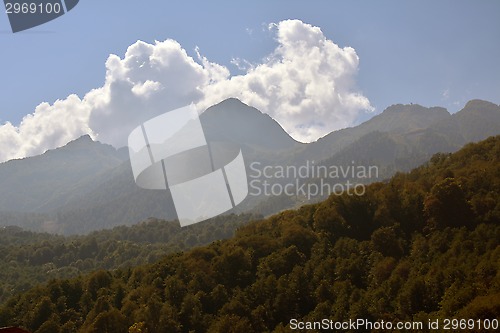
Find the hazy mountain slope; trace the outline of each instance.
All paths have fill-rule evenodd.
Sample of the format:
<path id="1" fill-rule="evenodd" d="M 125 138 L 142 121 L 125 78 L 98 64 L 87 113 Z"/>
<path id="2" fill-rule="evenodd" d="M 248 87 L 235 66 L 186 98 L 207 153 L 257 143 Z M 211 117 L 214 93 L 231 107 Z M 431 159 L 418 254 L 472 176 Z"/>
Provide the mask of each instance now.
<path id="1" fill-rule="evenodd" d="M 121 164 L 126 157 L 120 152 L 108 145 L 97 144 L 86 135 L 60 148 L 48 151 L 41 155 L 18 160 L 13 160 L 0 164 L 0 211 L 42 212 L 62 206 L 74 193 L 73 191 L 77 188 L 79 193 L 87 192 L 100 184 L 94 181 L 96 176 L 104 171 L 112 169 Z"/>
<path id="2" fill-rule="evenodd" d="M 268 115 L 263 113 L 255 108 L 249 106 L 234 98 L 231 98 L 209 108 L 201 114 L 200 118 L 207 140 L 214 140 L 229 141 L 237 143 L 243 146 L 265 152 L 265 151 L 272 152 L 288 150 L 302 145 L 288 135 L 288 134 L 277 122 Z"/>
<path id="3" fill-rule="evenodd" d="M 169 191 L 156 191 L 140 189 L 134 181 L 130 164 L 127 160 L 117 167 L 99 175 L 100 186 L 82 196 L 76 196 L 65 205 L 62 209 L 58 210 L 56 222 L 58 232 L 68 234 L 83 233 L 105 227 L 107 228 L 119 225 L 130 225 L 146 218 L 151 217 L 166 219 L 175 219 L 176 215 Z M 232 142 L 241 147 L 247 164 L 254 161 L 260 161 L 267 164 L 276 162 L 288 157 L 288 153 L 300 145 L 287 134 L 272 118 L 256 109 L 248 106 L 236 99 L 228 99 L 206 110 L 200 117 L 201 122 L 207 141 L 217 141 Z M 251 209 L 256 203 L 250 197 L 242 206 Z M 105 220 L 103 225 L 103 216 Z"/>
<path id="4" fill-rule="evenodd" d="M 460 145 L 450 143 L 448 137 L 437 132 L 424 130 L 425 135 L 419 135 L 412 133 L 404 135 L 386 132 L 373 132 L 365 135 L 329 158 L 319 163 L 322 165 L 349 165 L 354 162 L 358 165 L 369 166 L 377 166 L 379 172 L 379 176 L 378 180 L 383 180 L 392 176 L 395 172 L 402 171 L 407 171 L 423 163 L 427 160 L 434 154 L 438 152 L 455 152 Z"/>
<path id="5" fill-rule="evenodd" d="M 463 109 L 453 115 L 444 117 L 443 109 L 439 108 L 425 109 L 419 106 L 412 105 L 408 106 L 393 106 L 360 127 L 380 128 L 385 130 L 377 130 L 363 136 L 321 163 L 327 165 L 346 165 L 353 161 L 366 165 L 378 165 L 381 178 L 388 178 L 397 171 L 407 171 L 419 165 L 438 152 L 455 152 L 466 143 L 479 141 L 491 136 L 500 134 L 500 106 L 484 101 L 474 100 L 467 103 Z M 438 116 L 429 118 L 437 119 L 444 118 L 436 122 L 430 122 L 429 128 L 418 127 L 428 125 L 424 122 L 419 122 L 417 117 L 409 117 L 406 127 L 397 125 L 405 122 L 405 112 L 421 112 L 428 115 L 437 112 Z M 407 111 L 399 113 L 400 108 Z M 353 128 L 358 132 L 362 132 L 357 128 Z"/>
<path id="6" fill-rule="evenodd" d="M 374 132 L 387 132 L 399 134 L 403 134 L 430 127 L 432 124 L 449 119 L 450 115 L 444 108 L 436 107 L 426 108 L 416 104 L 408 105 L 397 104 L 389 107 L 380 114 L 375 116 L 371 119 L 355 127 L 335 131 L 306 146 L 303 151 L 299 156 L 300 159 L 321 160 L 338 152 L 347 147 L 367 134 Z"/>
<path id="7" fill-rule="evenodd" d="M 486 101 L 478 100 L 471 100 L 465 105 L 463 109 L 453 115 L 448 119 L 432 125 L 429 130 L 449 137 L 449 139 L 457 148 L 469 142 L 476 142 L 482 140 L 486 137 L 499 134 L 500 125 L 500 106 Z"/>
<path id="8" fill-rule="evenodd" d="M 271 165 L 303 165 L 307 160 L 328 165 L 350 165 L 353 161 L 358 165 L 375 165 L 379 167 L 379 178 L 366 181 L 383 180 L 398 171 L 408 170 L 422 163 L 435 153 L 455 151 L 469 140 L 483 139 L 490 135 L 500 134 L 500 111 L 498 105 L 478 100 L 470 102 L 459 112 L 450 116 L 444 108 L 427 108 L 417 105 L 394 105 L 365 123 L 355 127 L 334 132 L 312 144 L 300 144 L 294 140 L 269 116 L 234 99 L 229 99 L 209 108 L 200 117 L 203 128 L 208 141 L 230 141 L 241 147 L 247 167 L 253 162 L 260 162 L 262 166 Z M 84 137 L 63 147 L 40 156 L 0 164 L 0 185 L 17 190 L 0 192 L 0 211 L 8 209 L 13 212 L 0 214 L 0 224 L 16 224 L 27 228 L 68 234 L 79 233 L 121 225 L 130 225 L 149 217 L 175 219 L 176 215 L 169 192 L 144 190 L 135 185 L 126 150 L 117 150 Z M 237 208 L 238 212 L 253 211 L 266 215 L 305 203 L 302 197 L 271 197 L 263 196 L 249 196 Z M 20 217 L 16 211 L 36 212 Z M 291 181 L 275 179 L 270 182 Z"/>
<path id="9" fill-rule="evenodd" d="M 392 133 L 375 131 L 371 133 L 367 134 L 332 156 L 332 157 L 321 162 L 321 165 L 349 165 L 354 162 L 358 165 L 369 166 L 377 166 L 379 171 L 379 181 L 391 176 L 396 170 L 409 170 L 408 166 L 413 166 L 423 163 L 420 159 L 415 160 L 414 156 L 415 152 L 412 146 L 407 144 L 402 136 Z"/>
<path id="10" fill-rule="evenodd" d="M 150 217 L 169 219 L 175 219 L 176 215 L 169 192 L 145 190 L 138 187 L 134 182 L 130 162 L 117 159 L 113 166 L 108 168 L 98 164 L 90 177 L 84 177 L 83 172 L 74 173 L 78 179 L 69 184 L 64 178 L 58 180 L 67 187 L 56 191 L 59 195 L 47 201 L 45 197 L 32 196 L 28 191 L 23 199 L 27 206 L 31 201 L 31 211 L 49 213 L 45 215 L 30 215 L 21 226 L 31 228 L 38 222 L 41 230 L 66 234 L 83 233 L 98 229 L 107 228 L 119 225 L 130 225 Z M 228 141 L 233 142 L 242 148 L 246 161 L 263 161 L 263 163 L 275 163 L 277 155 L 288 156 L 287 152 L 300 145 L 294 140 L 269 116 L 234 99 L 229 99 L 210 108 L 200 116 L 200 120 L 208 141 Z M 71 155 L 65 154 L 67 147 L 48 152 L 47 155 L 57 157 L 60 164 L 75 169 L 74 163 L 98 162 L 100 160 L 92 156 L 92 152 L 110 148 L 108 158 L 122 157 L 123 153 L 84 137 L 68 145 L 69 149 L 75 148 L 82 160 L 76 159 Z M 41 191 L 52 185 L 52 176 L 43 175 L 37 187 Z M 21 161 L 24 169 L 31 169 L 37 158 L 29 158 Z M 20 221 L 10 215 L 6 221 Z M 6 177 L 13 170 L 3 170 Z M 10 185 L 16 187 L 14 180 Z M 15 205 L 12 210 L 19 210 Z"/>

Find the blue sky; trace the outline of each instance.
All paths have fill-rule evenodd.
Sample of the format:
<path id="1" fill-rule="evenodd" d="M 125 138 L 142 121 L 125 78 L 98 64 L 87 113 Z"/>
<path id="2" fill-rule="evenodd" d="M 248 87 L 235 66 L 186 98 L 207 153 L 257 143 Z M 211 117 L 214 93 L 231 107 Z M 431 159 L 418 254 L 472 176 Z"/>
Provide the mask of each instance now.
<path id="1" fill-rule="evenodd" d="M 58 99 L 64 99 L 75 93 L 81 98 L 90 90 L 104 86 L 106 72 L 105 61 L 111 53 L 123 58 L 127 48 L 139 39 L 150 44 L 168 39 L 176 40 L 189 55 L 196 59 L 195 48 L 211 62 L 226 66 L 232 75 L 243 74 L 230 61 L 235 58 L 244 59 L 257 65 L 277 47 L 276 36 L 267 28 L 269 24 L 288 19 L 297 19 L 320 29 L 326 38 L 340 47 L 352 47 L 360 59 L 354 84 L 357 91 L 367 98 L 377 114 L 391 104 L 412 102 L 428 106 L 441 105 L 453 112 L 459 110 L 467 100 L 478 98 L 500 103 L 500 36 L 500 1 L 357 1 L 159 1 L 82 0 L 74 10 L 54 21 L 28 31 L 15 34 L 11 33 L 6 15 L 0 15 L 0 83 L 0 125 L 9 122 L 15 127 L 43 101 L 52 104 Z M 372 114 L 358 113 L 356 120 L 365 119 Z"/>

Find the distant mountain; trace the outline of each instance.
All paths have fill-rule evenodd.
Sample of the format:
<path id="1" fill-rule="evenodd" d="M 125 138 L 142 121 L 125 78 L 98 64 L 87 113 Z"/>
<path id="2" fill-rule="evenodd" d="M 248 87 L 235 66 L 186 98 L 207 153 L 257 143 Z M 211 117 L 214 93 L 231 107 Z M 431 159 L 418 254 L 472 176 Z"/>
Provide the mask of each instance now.
<path id="1" fill-rule="evenodd" d="M 117 150 L 111 146 L 94 142 L 89 136 L 84 136 L 58 149 L 48 151 L 42 155 L 21 159 L 8 161 L 0 164 L 0 211 L 31 212 L 46 212 L 62 206 L 75 195 L 74 189 L 78 189 L 79 194 L 87 193 L 101 184 L 96 181 L 96 177 L 103 172 L 116 168 L 129 157 L 122 151 Z"/>
<path id="2" fill-rule="evenodd" d="M 229 99 L 207 109 L 199 118 L 208 141 L 219 141 L 232 142 L 241 147 L 249 175 L 251 162 L 259 162 L 261 166 L 302 166 L 308 162 L 329 166 L 350 165 L 354 162 L 359 165 L 376 165 L 380 171 L 379 178 L 364 180 L 368 182 L 386 179 L 396 172 L 409 170 L 428 160 L 435 152 L 454 152 L 468 142 L 475 141 L 500 133 L 500 107 L 492 103 L 478 100 L 471 101 L 458 113 L 451 115 L 442 107 L 425 108 L 419 105 L 393 105 L 368 121 L 358 126 L 333 132 L 315 142 L 308 144 L 299 143 L 290 137 L 277 122 L 267 115 L 234 99 Z M 151 217 L 173 220 L 176 216 L 169 191 L 144 190 L 138 187 L 134 181 L 127 151 L 96 142 L 85 136 L 60 148 L 49 151 L 42 155 L 0 164 L 0 187 L 5 190 L 0 192 L 0 225 L 14 224 L 32 229 L 69 234 L 80 233 L 122 225 L 130 225 Z M 237 213 L 250 211 L 266 215 L 324 197 L 324 195 L 312 198 L 298 196 L 269 196 L 261 195 L 249 196 L 236 208 Z M 283 183 L 290 179 L 271 179 L 270 182 Z"/>
<path id="3" fill-rule="evenodd" d="M 105 224 L 108 227 L 124 224 L 129 225 L 150 217 L 154 217 L 172 220 L 177 218 L 169 191 L 144 190 L 138 187 L 134 181 L 129 161 L 126 161 L 117 167 L 101 174 L 100 179 L 101 185 L 85 196 L 75 197 L 62 209 L 58 211 L 57 220 L 60 227 L 59 231 L 66 233 L 83 233 L 102 228 L 103 216 L 107 217 Z M 288 152 L 292 151 L 301 145 L 287 134 L 276 121 L 269 116 L 254 108 L 248 106 L 236 99 L 229 99 L 207 109 L 200 117 L 201 124 L 208 142 L 216 141 L 233 142 L 240 146 L 247 162 L 258 161 L 265 163 L 275 163 L 277 154 L 288 156 Z M 262 199 L 254 200 L 250 198 L 242 206 L 250 210 Z M 70 225 L 65 221 L 80 221 Z"/>
<path id="4" fill-rule="evenodd" d="M 380 114 L 375 116 L 371 119 L 355 127 L 343 129 L 335 131 L 304 147 L 304 151 L 300 158 L 314 160 L 323 160 L 327 156 L 332 156 L 350 145 L 364 136 L 373 132 L 382 132 L 400 134 L 410 133 L 414 131 L 425 129 L 436 123 L 450 118 L 451 116 L 446 109 L 439 107 L 426 108 L 416 104 L 407 105 L 397 104 L 389 107 Z"/>
<path id="5" fill-rule="evenodd" d="M 20 224 L 24 227 L 33 229 L 35 224 L 39 222 L 41 230 L 69 234 L 84 233 L 94 230 L 121 225 L 130 225 L 150 217 L 154 217 L 172 220 L 176 218 L 175 212 L 169 191 L 142 190 L 135 184 L 127 152 L 96 142 L 85 136 L 65 146 L 46 153 L 54 163 L 39 173 L 40 182 L 37 187 L 42 196 L 34 196 L 28 191 L 24 191 L 24 207 L 3 205 L 0 199 L 0 211 L 34 212 L 39 214 L 24 215 L 26 222 Z M 207 141 L 230 141 L 240 146 L 247 161 L 260 161 L 264 163 L 275 163 L 277 155 L 289 156 L 287 152 L 292 151 L 301 145 L 287 134 L 276 121 L 267 115 L 234 99 L 228 99 L 206 110 L 200 118 Z M 56 180 L 62 185 L 51 189 L 58 172 L 49 173 L 62 164 L 69 175 L 73 175 L 75 179 L 62 177 Z M 20 161 L 23 170 L 31 170 L 37 163 L 37 156 Z M 19 214 L 4 214 L 3 223 L 12 221 L 18 224 L 20 220 Z M 7 179 L 14 170 L 0 166 L 0 172 L 4 172 L 1 177 Z M 103 163 L 95 152 L 100 152 L 115 163 Z M 92 165 L 94 169 L 86 173 L 78 170 L 83 166 Z M 18 176 L 16 181 L 23 187 L 27 185 Z M 256 204 L 251 200 L 245 207 L 251 207 Z M 67 154 L 68 147 L 76 152 Z M 10 186 L 16 188 L 14 180 Z M 28 174 L 24 171 L 19 174 Z"/>
<path id="6" fill-rule="evenodd" d="M 388 108 L 381 114 L 359 126 L 332 133 L 308 147 L 313 153 L 307 151 L 306 155 L 322 156 L 317 154 L 318 149 L 336 151 L 331 157 L 320 163 L 326 165 L 343 165 L 348 164 L 352 161 L 365 165 L 378 165 L 381 179 L 388 178 L 398 171 L 407 171 L 423 163 L 437 152 L 455 152 L 468 142 L 476 142 L 500 133 L 500 106 L 480 100 L 473 100 L 457 113 L 450 115 L 445 109 L 437 107 L 431 108 L 425 108 L 418 105 L 394 105 Z M 355 140 L 339 149 L 339 145 L 351 140 Z M 326 146 L 325 141 L 332 141 L 332 145 Z M 333 140 L 336 136 L 340 140 Z M 343 131 L 344 135 L 339 135 Z"/>
<path id="7" fill-rule="evenodd" d="M 231 141 L 237 143 L 245 147 L 263 152 L 273 152 L 293 149 L 303 145 L 292 138 L 289 135 L 277 122 L 268 115 L 263 113 L 255 108 L 249 106 L 234 98 L 231 98 L 209 108 L 201 114 L 200 118 L 207 140 L 218 141 L 216 140 Z"/>
<path id="8" fill-rule="evenodd" d="M 450 142 L 457 149 L 469 142 L 477 142 L 487 137 L 499 134 L 500 114 L 500 106 L 487 101 L 477 100 L 471 100 L 466 104 L 464 108 L 450 117 L 445 121 L 441 121 L 430 126 L 428 133 L 432 131 L 448 137 Z"/>

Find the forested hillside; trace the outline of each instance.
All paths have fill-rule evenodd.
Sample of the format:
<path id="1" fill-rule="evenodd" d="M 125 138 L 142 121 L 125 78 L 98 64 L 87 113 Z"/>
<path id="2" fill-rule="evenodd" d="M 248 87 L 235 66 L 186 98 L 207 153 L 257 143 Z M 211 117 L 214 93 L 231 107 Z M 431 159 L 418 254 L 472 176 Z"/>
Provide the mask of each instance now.
<path id="1" fill-rule="evenodd" d="M 19 325 L 38 333 L 79 332 L 287 332 L 290 319 L 313 321 L 325 318 L 337 321 L 360 318 L 389 321 L 410 320 L 427 322 L 429 318 L 459 318 L 492 319 L 500 317 L 500 135 L 476 144 L 469 144 L 456 154 L 436 154 L 427 164 L 408 173 L 396 174 L 389 182 L 370 184 L 364 196 L 331 196 L 324 202 L 281 213 L 261 221 L 252 222 L 240 228 L 233 238 L 165 257 L 158 262 L 130 269 L 104 270 L 67 280 L 59 279 L 11 298 L 0 310 L 0 325 Z"/>
<path id="2" fill-rule="evenodd" d="M 128 268 L 143 264 L 155 262 L 167 254 L 182 251 L 197 246 L 208 244 L 214 241 L 228 238 L 233 236 L 236 228 L 257 217 L 249 214 L 237 215 L 229 215 L 216 217 L 204 223 L 181 229 L 177 221 L 169 221 L 150 219 L 134 226 L 122 226 L 109 230 L 97 231 L 85 236 L 64 237 L 45 233 L 36 233 L 23 230 L 18 227 L 0 227 L 0 298 L 0 304 L 14 294 L 27 290 L 38 284 L 47 282 L 51 279 L 76 277 L 81 274 L 99 269 L 113 270 L 120 268 Z"/>

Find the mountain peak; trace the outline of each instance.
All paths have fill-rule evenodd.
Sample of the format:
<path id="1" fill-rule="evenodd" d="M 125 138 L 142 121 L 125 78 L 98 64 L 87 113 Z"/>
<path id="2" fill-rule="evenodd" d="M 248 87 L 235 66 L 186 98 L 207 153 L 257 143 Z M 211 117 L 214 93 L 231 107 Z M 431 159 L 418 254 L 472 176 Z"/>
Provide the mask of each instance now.
<path id="1" fill-rule="evenodd" d="M 234 106 L 237 105 L 244 106 L 248 107 L 248 105 L 244 103 L 240 100 L 237 98 L 232 97 L 227 99 L 226 99 L 215 105 L 213 106 L 225 106 L 230 105 Z"/>
<path id="2" fill-rule="evenodd" d="M 249 113 L 253 113 L 255 115 L 262 114 L 268 116 L 268 115 L 263 113 L 259 110 L 244 103 L 236 98 L 229 98 L 222 101 L 210 107 L 205 111 L 207 114 L 216 112 L 221 113 L 225 113 L 234 115 L 234 114 L 239 112 L 244 113 L 248 116 L 250 116 Z"/>
<path id="3" fill-rule="evenodd" d="M 84 134 L 86 135 L 83 135 L 79 138 L 76 140 L 94 141 L 93 140 L 89 134 Z"/>
<path id="4" fill-rule="evenodd" d="M 230 98 L 210 107 L 199 116 L 206 135 L 210 139 L 216 141 L 226 141 L 226 140 L 238 142 L 243 145 L 252 146 L 258 146 L 265 149 L 289 149 L 298 144 L 274 119 L 267 114 L 242 102 L 236 98 Z"/>
<path id="5" fill-rule="evenodd" d="M 466 103 L 466 104 L 462 110 L 481 110 L 485 109 L 490 110 L 499 110 L 500 106 L 490 102 L 478 99 L 473 99 Z"/>
<path id="6" fill-rule="evenodd" d="M 366 133 L 373 131 L 391 132 L 404 133 L 419 129 L 426 128 L 432 124 L 447 118 L 451 115 L 449 113 L 444 107 L 425 107 L 418 104 L 396 104 L 388 107 L 381 113 L 365 123 L 360 125 L 359 128 L 364 128 Z"/>
<path id="7" fill-rule="evenodd" d="M 406 111 L 423 109 L 423 107 L 421 105 L 417 104 L 405 104 L 397 103 L 399 104 L 395 104 L 391 105 L 384 110 L 383 112 L 399 112 Z"/>
<path id="8" fill-rule="evenodd" d="M 412 104 L 395 104 L 388 107 L 382 112 L 382 114 L 399 113 L 414 113 L 418 112 L 423 113 L 428 112 L 430 111 L 434 113 L 449 114 L 447 110 L 445 108 L 441 107 L 425 107 L 418 104 L 414 104 L 410 103 Z"/>
<path id="9" fill-rule="evenodd" d="M 76 139 L 69 142 L 68 143 L 68 144 L 75 143 L 88 143 L 95 142 L 91 137 L 89 134 L 85 134 Z"/>
<path id="10" fill-rule="evenodd" d="M 94 144 L 99 143 L 92 139 L 90 135 L 86 134 L 78 138 L 68 142 L 67 144 L 57 149 L 48 151 L 64 150 L 85 149 L 90 147 Z"/>

